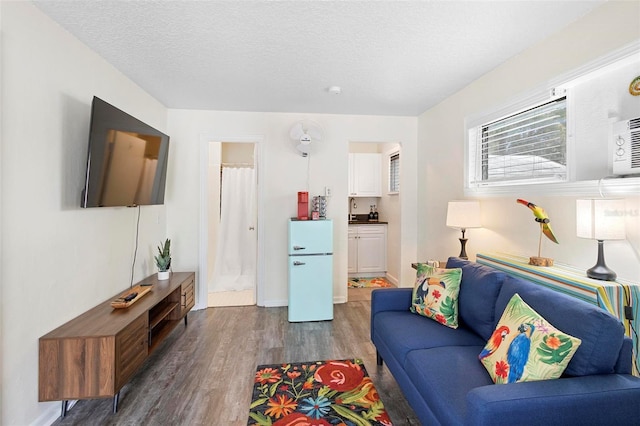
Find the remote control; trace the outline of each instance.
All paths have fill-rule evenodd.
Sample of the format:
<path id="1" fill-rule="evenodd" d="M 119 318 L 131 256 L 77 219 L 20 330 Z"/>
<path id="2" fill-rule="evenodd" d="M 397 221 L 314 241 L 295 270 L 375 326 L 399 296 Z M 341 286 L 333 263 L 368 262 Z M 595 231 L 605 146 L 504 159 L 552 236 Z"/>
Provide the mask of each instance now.
<path id="1" fill-rule="evenodd" d="M 136 292 L 130 294 L 125 297 L 124 296 L 124 301 L 127 302 L 128 302 L 135 298 L 136 297 L 138 293 Z"/>

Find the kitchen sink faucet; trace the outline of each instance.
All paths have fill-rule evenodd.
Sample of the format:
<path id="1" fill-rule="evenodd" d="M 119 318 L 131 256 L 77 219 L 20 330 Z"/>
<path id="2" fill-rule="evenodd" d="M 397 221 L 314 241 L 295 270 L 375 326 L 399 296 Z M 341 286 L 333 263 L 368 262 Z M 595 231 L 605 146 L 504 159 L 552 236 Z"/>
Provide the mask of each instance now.
<path id="1" fill-rule="evenodd" d="M 351 197 L 349 200 L 349 221 L 354 221 L 355 219 L 355 214 L 352 213 L 352 208 L 355 209 L 357 209 L 357 205 L 355 201 L 355 198 Z"/>

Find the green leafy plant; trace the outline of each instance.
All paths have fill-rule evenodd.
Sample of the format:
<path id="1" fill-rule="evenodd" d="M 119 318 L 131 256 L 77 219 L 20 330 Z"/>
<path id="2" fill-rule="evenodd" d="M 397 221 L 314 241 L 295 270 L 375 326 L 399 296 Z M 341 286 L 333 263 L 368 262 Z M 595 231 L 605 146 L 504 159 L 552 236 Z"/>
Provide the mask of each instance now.
<path id="1" fill-rule="evenodd" d="M 563 361 L 571 350 L 573 345 L 571 341 L 568 337 L 561 335 L 556 335 L 554 332 L 548 335 L 545 335 L 537 350 L 538 353 L 541 357 L 541 361 L 547 364 L 557 364 Z"/>
<path id="2" fill-rule="evenodd" d="M 448 323 L 452 324 L 456 323 L 457 316 L 456 311 L 456 299 L 451 298 L 450 296 L 446 296 L 440 307 L 440 311 L 446 319 Z"/>
<path id="3" fill-rule="evenodd" d="M 164 243 L 157 247 L 158 251 L 158 255 L 154 256 L 155 261 L 159 271 L 162 272 L 168 271 L 171 265 L 170 244 L 171 243 L 170 239 L 166 239 Z"/>

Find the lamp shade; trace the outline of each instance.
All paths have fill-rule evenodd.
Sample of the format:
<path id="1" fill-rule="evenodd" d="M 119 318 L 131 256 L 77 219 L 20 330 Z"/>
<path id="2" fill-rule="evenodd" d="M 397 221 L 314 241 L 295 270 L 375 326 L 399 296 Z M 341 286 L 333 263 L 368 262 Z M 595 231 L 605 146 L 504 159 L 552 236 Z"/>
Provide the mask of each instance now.
<path id="1" fill-rule="evenodd" d="M 625 199 L 580 199 L 576 201 L 576 235 L 581 238 L 586 238 L 598 240 L 616 240 L 625 239 Z"/>
<path id="2" fill-rule="evenodd" d="M 466 229 L 469 228 L 481 228 L 480 211 L 480 203 L 477 201 L 449 201 L 448 205 L 446 222 L 446 226 L 454 228 Z"/>

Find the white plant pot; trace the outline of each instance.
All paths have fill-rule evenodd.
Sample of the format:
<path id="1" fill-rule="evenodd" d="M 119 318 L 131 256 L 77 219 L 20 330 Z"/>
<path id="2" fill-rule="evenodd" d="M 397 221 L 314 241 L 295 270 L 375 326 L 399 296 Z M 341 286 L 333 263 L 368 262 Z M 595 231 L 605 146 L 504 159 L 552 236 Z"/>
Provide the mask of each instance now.
<path id="1" fill-rule="evenodd" d="M 157 276 L 158 280 L 168 280 L 170 277 L 170 271 L 159 271 Z"/>

